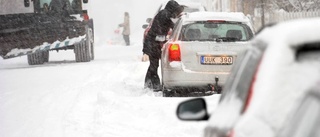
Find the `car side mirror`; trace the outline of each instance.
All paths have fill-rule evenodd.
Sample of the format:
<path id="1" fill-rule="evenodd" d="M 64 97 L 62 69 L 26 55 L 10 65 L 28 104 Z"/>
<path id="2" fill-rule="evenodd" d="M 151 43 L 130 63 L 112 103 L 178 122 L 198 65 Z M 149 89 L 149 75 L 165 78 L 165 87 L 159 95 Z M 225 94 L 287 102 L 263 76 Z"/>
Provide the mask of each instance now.
<path id="1" fill-rule="evenodd" d="M 83 3 L 88 3 L 88 0 L 83 0 Z"/>
<path id="2" fill-rule="evenodd" d="M 30 1 L 28 0 L 24 0 L 24 5 L 25 7 L 29 7 L 30 5 Z"/>
<path id="3" fill-rule="evenodd" d="M 178 105 L 177 112 L 177 117 L 181 120 L 197 121 L 204 120 L 208 120 L 209 117 L 207 111 L 206 103 L 204 99 L 202 98 L 195 98 L 197 99 L 188 100 L 183 102 Z"/>
<path id="4" fill-rule="evenodd" d="M 152 18 L 147 18 L 146 21 L 148 23 L 150 23 L 152 20 Z"/>
<path id="5" fill-rule="evenodd" d="M 148 26 L 148 24 L 145 24 L 141 27 L 144 29 L 146 29 Z"/>

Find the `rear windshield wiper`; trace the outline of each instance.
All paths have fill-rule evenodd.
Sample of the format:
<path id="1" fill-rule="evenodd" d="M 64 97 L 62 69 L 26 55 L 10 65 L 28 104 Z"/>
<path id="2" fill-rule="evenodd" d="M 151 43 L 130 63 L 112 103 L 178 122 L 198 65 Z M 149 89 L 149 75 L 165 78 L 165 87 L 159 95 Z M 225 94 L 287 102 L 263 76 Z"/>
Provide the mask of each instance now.
<path id="1" fill-rule="evenodd" d="M 220 42 L 228 42 L 226 41 L 230 42 L 229 41 L 233 42 L 236 41 L 240 41 L 240 39 L 233 37 L 220 37 L 215 39 L 217 40 L 215 41 Z"/>

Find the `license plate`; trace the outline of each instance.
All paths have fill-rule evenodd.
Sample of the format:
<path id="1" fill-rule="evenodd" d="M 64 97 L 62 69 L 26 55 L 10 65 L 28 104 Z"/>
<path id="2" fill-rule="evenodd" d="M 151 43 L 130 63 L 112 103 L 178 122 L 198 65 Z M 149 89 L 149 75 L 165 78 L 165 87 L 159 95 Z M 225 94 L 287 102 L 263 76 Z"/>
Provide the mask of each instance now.
<path id="1" fill-rule="evenodd" d="M 233 57 L 231 56 L 201 56 L 200 60 L 201 62 L 201 64 L 206 65 L 232 65 L 233 63 Z"/>

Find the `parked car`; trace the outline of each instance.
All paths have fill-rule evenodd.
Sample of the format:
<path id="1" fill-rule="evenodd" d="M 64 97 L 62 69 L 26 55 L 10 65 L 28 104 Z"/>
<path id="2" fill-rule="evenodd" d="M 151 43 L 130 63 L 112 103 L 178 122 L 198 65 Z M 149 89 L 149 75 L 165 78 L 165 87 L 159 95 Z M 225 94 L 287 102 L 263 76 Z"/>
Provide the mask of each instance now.
<path id="1" fill-rule="evenodd" d="M 207 111 L 205 103 L 195 106 L 201 109 L 197 115 L 188 112 L 188 117 L 183 116 L 188 111 L 189 102 L 204 102 L 204 98 L 199 98 L 183 102 L 178 106 L 177 113 L 178 118 L 182 120 L 208 120 L 208 124 L 204 131 L 204 137 L 239 137 L 261 136 L 272 137 L 277 130 L 281 127 L 285 119 L 299 97 L 303 96 L 305 92 L 320 76 L 320 38 L 316 36 L 320 35 L 320 26 L 315 24 L 320 23 L 320 19 L 311 19 L 307 20 L 300 20 L 277 24 L 264 29 L 251 41 L 251 45 L 244 53 L 232 69 L 231 74 L 228 78 L 224 88 L 218 105 L 209 117 Z"/>
<path id="2" fill-rule="evenodd" d="M 179 4 L 184 6 L 185 7 L 183 13 L 189 13 L 194 12 L 207 11 L 204 5 L 203 5 L 199 2 L 189 2 L 181 1 L 177 1 Z M 145 29 L 143 36 L 143 41 L 144 43 L 144 39 L 146 35 L 151 27 L 153 20 L 153 18 L 147 18 L 146 21 L 147 24 L 145 24 L 141 27 L 144 29 Z M 160 5 L 155 14 L 156 15 L 159 11 L 164 9 L 167 3 L 167 2 L 161 4 Z"/>
<path id="3" fill-rule="evenodd" d="M 317 82 L 315 86 L 308 90 L 307 89 L 307 94 L 304 96 L 302 100 L 298 101 L 299 104 L 297 108 L 292 112 L 293 116 L 286 119 L 286 123 L 277 136 L 278 137 L 319 137 L 320 135 L 320 130 L 319 132 L 320 126 L 320 82 Z"/>
<path id="4" fill-rule="evenodd" d="M 316 18 L 312 19 L 302 19 L 278 24 L 262 31 L 261 33 L 256 39 L 269 46 L 265 52 L 262 60 L 260 64 L 260 68 L 255 80 L 253 87 L 254 95 L 251 100 L 252 104 L 247 109 L 247 110 L 237 123 L 233 131 L 235 137 L 249 137 L 253 136 L 268 137 L 274 137 L 276 132 L 284 125 L 285 119 L 291 115 L 291 111 L 300 98 L 305 95 L 307 90 L 317 81 L 320 76 L 320 38 L 316 36 L 320 34 L 320 25 L 316 25 L 320 23 L 320 18 Z"/>
<path id="5" fill-rule="evenodd" d="M 174 96 L 189 95 L 194 96 L 197 91 L 203 95 L 209 90 L 208 94 L 221 92 L 221 86 L 223 86 L 232 68 L 238 57 L 239 53 L 243 52 L 248 46 L 248 42 L 254 35 L 249 19 L 242 13 L 208 12 L 194 12 L 182 16 L 176 25 L 169 40 L 163 46 L 162 51 L 161 66 L 163 94 L 165 96 Z"/>

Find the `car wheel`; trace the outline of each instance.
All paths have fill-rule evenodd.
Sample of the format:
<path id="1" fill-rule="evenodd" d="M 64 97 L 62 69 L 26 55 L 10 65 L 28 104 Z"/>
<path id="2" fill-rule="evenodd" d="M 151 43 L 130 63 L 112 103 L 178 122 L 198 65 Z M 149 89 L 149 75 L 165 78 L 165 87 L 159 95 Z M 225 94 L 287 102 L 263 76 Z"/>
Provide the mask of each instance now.
<path id="1" fill-rule="evenodd" d="M 44 63 L 45 62 L 43 58 L 43 53 L 41 52 L 35 52 L 37 53 L 28 54 L 27 57 L 29 66 L 30 65 L 39 65 Z"/>
<path id="2" fill-rule="evenodd" d="M 173 97 L 172 91 L 171 91 L 167 89 L 163 86 L 162 85 L 162 89 L 163 97 Z"/>
<path id="3" fill-rule="evenodd" d="M 45 62 L 49 62 L 49 51 L 43 51 L 42 55 L 43 53 L 43 61 Z"/>

